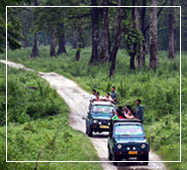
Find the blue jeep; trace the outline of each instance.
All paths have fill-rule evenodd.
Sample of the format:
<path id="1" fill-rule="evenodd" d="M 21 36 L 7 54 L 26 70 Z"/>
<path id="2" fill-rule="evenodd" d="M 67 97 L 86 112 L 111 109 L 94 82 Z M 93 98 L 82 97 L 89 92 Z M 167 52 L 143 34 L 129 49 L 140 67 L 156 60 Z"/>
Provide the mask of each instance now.
<path id="1" fill-rule="evenodd" d="M 149 160 L 149 145 L 146 141 L 145 132 L 140 120 L 135 119 L 135 120 L 122 119 L 120 120 L 114 120 L 112 123 L 111 128 L 109 134 L 108 142 L 108 146 L 109 160 L 115 161 L 119 161 L 123 159 L 127 160 L 134 157 L 138 159 L 138 161 L 142 161 L 144 165 L 148 165 L 148 162 L 143 162 Z M 118 162 L 113 162 L 114 165 L 118 165 Z"/>
<path id="2" fill-rule="evenodd" d="M 117 111 L 116 110 L 116 108 L 114 104 L 110 102 L 106 101 L 93 101 L 95 102 L 91 102 L 89 106 L 88 113 L 86 120 L 86 134 L 91 137 L 93 133 L 94 132 L 98 132 L 100 133 L 105 131 L 109 131 L 111 122 L 111 117 L 113 116 L 113 112 Z"/>

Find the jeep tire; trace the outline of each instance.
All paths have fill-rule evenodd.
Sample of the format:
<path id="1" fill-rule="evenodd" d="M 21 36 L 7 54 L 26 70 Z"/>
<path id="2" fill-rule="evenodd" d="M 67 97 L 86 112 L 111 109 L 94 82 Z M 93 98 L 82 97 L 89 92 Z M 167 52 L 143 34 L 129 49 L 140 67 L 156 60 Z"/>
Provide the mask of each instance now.
<path id="1" fill-rule="evenodd" d="M 142 161 L 149 161 L 149 154 L 146 154 L 146 155 L 142 157 Z M 149 162 L 143 162 L 143 165 L 148 165 Z"/>
<path id="2" fill-rule="evenodd" d="M 88 128 L 86 124 L 86 133 L 88 136 Z"/>
<path id="3" fill-rule="evenodd" d="M 120 159 L 116 158 L 118 157 L 113 154 L 112 157 L 112 161 L 118 161 Z M 118 163 L 120 162 L 113 162 L 113 165 L 118 166 Z"/>
<path id="4" fill-rule="evenodd" d="M 92 137 L 93 131 L 93 130 L 90 126 L 88 129 L 88 136 L 91 137 Z"/>

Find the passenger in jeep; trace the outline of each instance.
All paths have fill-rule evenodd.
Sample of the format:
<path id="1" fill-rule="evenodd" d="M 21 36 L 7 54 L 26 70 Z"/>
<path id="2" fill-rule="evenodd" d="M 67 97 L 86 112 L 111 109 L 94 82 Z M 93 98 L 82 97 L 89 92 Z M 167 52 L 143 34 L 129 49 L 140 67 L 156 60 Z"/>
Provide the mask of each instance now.
<path id="1" fill-rule="evenodd" d="M 131 109 L 130 105 L 126 105 L 124 111 L 124 115 L 126 119 L 134 119 L 135 118 L 133 114 L 133 110 Z"/>
<path id="2" fill-rule="evenodd" d="M 94 89 L 93 88 L 91 96 L 89 98 L 90 103 L 92 100 L 96 99 L 96 90 Z"/>
<path id="3" fill-rule="evenodd" d="M 115 120 L 124 119 L 125 117 L 121 109 L 120 108 L 119 109 L 120 105 L 116 111 L 116 115 L 112 117 L 112 120 Z"/>
<path id="4" fill-rule="evenodd" d="M 112 99 L 109 92 L 107 92 L 105 97 L 102 99 L 107 100 L 112 102 Z"/>
<path id="5" fill-rule="evenodd" d="M 93 101 L 99 101 L 104 98 L 102 96 L 101 97 L 99 92 L 98 91 L 96 94 L 96 99 L 93 99 Z"/>

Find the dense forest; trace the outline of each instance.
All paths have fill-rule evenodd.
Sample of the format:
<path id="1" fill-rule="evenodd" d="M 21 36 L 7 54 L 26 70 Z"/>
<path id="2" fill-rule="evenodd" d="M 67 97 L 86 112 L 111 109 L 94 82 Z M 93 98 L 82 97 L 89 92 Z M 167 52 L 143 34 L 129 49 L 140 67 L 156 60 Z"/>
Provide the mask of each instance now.
<path id="1" fill-rule="evenodd" d="M 115 71 L 115 62 L 118 49 L 124 48 L 128 51 L 130 58 L 130 69 L 141 69 L 145 64 L 145 58 L 146 54 L 150 54 L 149 65 L 152 69 L 159 66 L 158 50 L 168 50 L 168 58 L 173 59 L 177 51 L 179 51 L 179 40 L 180 26 L 179 17 L 180 13 L 179 8 L 128 8 L 126 7 L 118 8 L 44 8 L 8 8 L 8 44 L 10 49 L 25 48 L 31 46 L 33 47 L 30 57 L 38 57 L 40 54 L 38 48 L 39 45 L 50 45 L 50 56 L 54 57 L 66 52 L 66 46 L 71 45 L 73 49 L 76 49 L 75 60 L 78 61 L 81 56 L 81 49 L 92 44 L 92 52 L 90 57 L 89 64 L 93 64 L 110 62 L 111 64 L 109 76 L 113 76 Z M 20 1 L 18 0 L 17 5 L 51 6 L 56 5 L 62 5 L 76 6 L 80 5 L 103 6 L 136 6 L 140 5 L 142 6 L 157 5 L 168 6 L 179 5 L 186 6 L 185 1 L 180 3 L 177 0 L 153 1 L 142 0 L 142 1 L 135 0 L 131 1 L 111 1 L 107 0 L 99 1 L 85 1 L 79 2 L 73 1 L 69 2 L 57 0 L 52 2 L 47 0 L 43 1 L 35 0 L 34 2 L 30 1 Z M 182 50 L 186 50 L 185 41 L 186 34 L 185 30 L 185 10 L 183 10 L 182 21 Z M 5 22 L 2 21 L 1 27 L 3 31 L 2 33 L 1 50 L 3 53 L 5 45 L 5 30 L 4 26 Z M 3 6 L 10 4 L 6 1 L 6 3 L 2 3 L 2 19 L 5 15 L 5 9 Z M 12 4 L 16 4 L 14 0 Z"/>
<path id="2" fill-rule="evenodd" d="M 119 105 L 129 104 L 135 109 L 135 100 L 141 97 L 145 111 L 145 128 L 147 136 L 151 139 L 151 149 L 159 155 L 162 160 L 179 160 L 180 114 L 180 57 L 179 53 L 180 47 L 180 8 L 164 6 L 182 6 L 182 30 L 181 35 L 182 39 L 182 114 L 182 163 L 166 163 L 167 168 L 173 170 L 187 169 L 187 162 L 186 147 L 187 137 L 185 124 L 187 120 L 186 108 L 187 98 L 186 60 L 187 54 L 187 10 L 187 1 L 183 0 L 84 0 L 77 1 L 56 0 L 0 0 L 0 59 L 5 59 L 6 35 L 6 5 L 26 6 L 28 7 L 7 7 L 7 30 L 8 60 L 23 64 L 27 67 L 36 71 L 55 72 L 75 81 L 85 90 L 90 92 L 93 87 L 103 95 L 115 85 L 118 93 Z M 68 124 L 68 106 L 50 86 L 35 73 L 8 68 L 8 149 L 9 160 L 89 160 L 98 160 L 97 154 L 88 138 L 81 133 L 71 129 Z M 102 169 L 100 164 L 79 163 L 59 164 L 49 163 L 49 166 L 45 164 L 37 164 L 5 163 L 5 141 L 1 138 L 0 143 L 1 148 L 0 155 L 0 165 L 5 169 L 37 169 L 37 165 L 42 169 L 78 169 Z M 0 107 L 0 132 L 5 140 L 5 116 L 6 109 L 5 90 L 5 66 L 0 63 Z M 162 6 L 164 7 L 119 7 L 117 6 Z M 45 8 L 40 6 L 78 6 L 76 7 L 51 7 Z M 83 143 L 85 147 L 77 148 L 77 144 Z M 66 149 L 57 150 L 62 144 Z M 41 150 L 41 157 L 37 158 Z M 87 150 L 94 150 L 88 153 Z M 41 137 L 42 141 L 38 142 Z"/>

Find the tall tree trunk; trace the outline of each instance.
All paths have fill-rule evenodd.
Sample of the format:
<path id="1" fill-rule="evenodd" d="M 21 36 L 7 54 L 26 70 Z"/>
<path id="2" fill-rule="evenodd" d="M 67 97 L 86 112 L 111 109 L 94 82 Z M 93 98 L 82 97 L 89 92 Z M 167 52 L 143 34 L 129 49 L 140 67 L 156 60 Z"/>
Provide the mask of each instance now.
<path id="1" fill-rule="evenodd" d="M 80 51 L 79 48 L 76 52 L 75 57 L 75 61 L 79 61 L 80 57 Z"/>
<path id="2" fill-rule="evenodd" d="M 81 26 L 79 26 L 78 31 L 78 45 L 75 56 L 75 61 L 79 61 L 80 57 L 80 53 L 83 45 L 82 30 Z"/>
<path id="3" fill-rule="evenodd" d="M 135 57 L 137 53 L 137 46 L 138 46 L 137 42 L 134 42 L 132 49 L 132 50 L 133 51 L 129 50 L 130 51 L 129 55 L 130 53 L 130 69 L 135 70 Z M 132 8 L 132 16 L 133 28 L 134 30 L 138 29 L 138 24 L 137 26 L 138 19 L 137 12 L 138 14 L 138 9 L 136 8 Z M 132 0 L 132 5 L 135 6 L 136 6 L 136 0 Z"/>
<path id="4" fill-rule="evenodd" d="M 23 43 L 23 48 L 27 48 L 28 46 L 26 38 Z"/>
<path id="5" fill-rule="evenodd" d="M 102 60 L 103 62 L 108 61 L 109 61 L 110 57 L 110 42 L 109 27 L 108 12 L 108 7 L 104 7 L 106 8 L 103 8 L 102 25 L 102 49 L 101 54 Z M 108 0 L 104 0 L 104 6 L 108 6 Z"/>
<path id="6" fill-rule="evenodd" d="M 132 53 L 130 56 L 130 68 L 131 70 L 135 70 L 135 68 L 136 70 L 134 61 L 135 59 L 135 53 Z"/>
<path id="7" fill-rule="evenodd" d="M 152 69 L 157 67 L 158 65 L 159 67 L 158 52 L 158 36 L 157 19 L 157 7 L 151 7 L 150 10 L 150 58 L 149 65 L 151 69 L 152 67 Z M 151 0 L 151 6 L 157 6 L 157 0 Z"/>
<path id="8" fill-rule="evenodd" d="M 61 34 L 59 36 L 59 43 L 58 41 L 59 46 L 57 54 L 60 55 L 58 54 L 66 53 L 65 45 L 65 41 L 64 30 L 64 23 L 62 23 L 61 28 Z"/>
<path id="9" fill-rule="evenodd" d="M 77 27 L 75 21 L 74 22 L 74 28 L 73 41 L 73 49 L 77 49 L 78 47 L 78 38 Z"/>
<path id="10" fill-rule="evenodd" d="M 145 43 L 147 42 L 145 41 L 146 39 L 145 23 L 145 20 L 146 8 L 142 8 L 141 11 L 141 18 L 139 22 L 141 22 L 140 26 L 139 24 L 139 29 L 140 29 L 144 38 L 144 40 L 143 40 L 141 45 L 139 45 L 140 53 L 139 55 L 138 53 L 137 60 L 137 66 L 139 71 L 143 65 L 144 67 L 145 63 L 146 48 L 146 44 Z M 142 0 L 142 6 L 146 6 L 146 0 Z"/>
<path id="11" fill-rule="evenodd" d="M 51 28 L 50 33 L 50 55 L 51 57 L 56 56 L 56 43 L 55 32 L 55 28 Z"/>
<path id="12" fill-rule="evenodd" d="M 81 45 L 79 42 L 78 47 L 79 48 L 77 48 L 74 60 L 77 61 L 81 60 L 80 59 Z"/>
<path id="13" fill-rule="evenodd" d="M 92 30 L 92 53 L 90 59 L 89 64 L 96 64 L 99 60 L 100 56 L 99 55 L 99 17 L 98 8 L 94 7 L 92 7 L 91 10 L 91 14 Z M 91 5 L 93 6 L 97 6 L 97 0 L 91 0 Z"/>
<path id="14" fill-rule="evenodd" d="M 75 29 L 73 36 L 73 49 L 76 49 L 78 46 L 77 35 L 77 31 Z"/>
<path id="15" fill-rule="evenodd" d="M 116 58 L 118 50 L 120 45 L 121 39 L 121 35 L 122 31 L 121 26 L 121 12 L 120 7 L 119 7 L 117 9 L 117 31 L 115 39 L 115 41 L 111 54 L 111 63 L 109 77 L 113 77 L 114 75 L 115 70 Z M 120 0 L 118 0 L 118 6 L 121 6 L 120 5 Z"/>
<path id="16" fill-rule="evenodd" d="M 146 12 L 146 8 L 143 8 L 142 11 L 142 30 L 144 38 L 142 48 L 143 51 L 142 52 L 141 62 L 142 66 L 145 66 L 145 62 L 146 48 L 146 39 L 145 24 L 146 24 L 145 21 Z M 146 0 L 142 0 L 142 5 L 145 6 L 146 6 L 147 2 Z"/>
<path id="17" fill-rule="evenodd" d="M 37 31 L 36 33 L 35 31 L 34 36 L 34 42 L 31 55 L 30 57 L 32 58 L 37 57 L 39 56 L 38 43 Z M 38 6 L 38 0 L 34 0 L 34 6 Z M 36 22 L 37 18 L 36 14 L 34 14 L 34 24 Z"/>
<path id="18" fill-rule="evenodd" d="M 168 52 L 168 58 L 170 59 L 174 59 L 175 55 L 175 49 L 174 34 L 174 25 L 175 21 L 174 17 L 175 13 L 174 15 L 175 12 L 173 7 L 171 7 L 169 10 L 169 37 Z M 174 5 L 174 0 L 170 0 L 170 6 L 172 6 Z"/>

